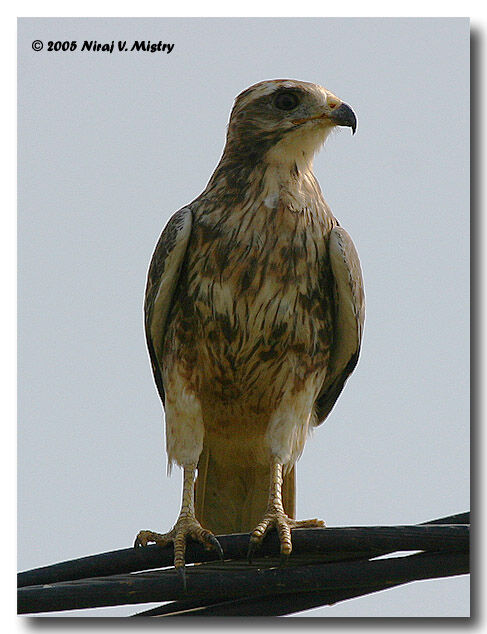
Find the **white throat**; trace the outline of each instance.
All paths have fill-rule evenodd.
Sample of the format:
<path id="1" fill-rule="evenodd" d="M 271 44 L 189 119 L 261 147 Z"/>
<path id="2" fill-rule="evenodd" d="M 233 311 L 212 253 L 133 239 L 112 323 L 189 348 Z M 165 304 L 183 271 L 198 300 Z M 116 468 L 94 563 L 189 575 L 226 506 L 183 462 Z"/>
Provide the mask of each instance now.
<path id="1" fill-rule="evenodd" d="M 284 169 L 291 168 L 296 165 L 299 171 L 311 171 L 313 166 L 313 159 L 315 154 L 320 150 L 332 128 L 330 126 L 310 121 L 294 131 L 289 132 L 265 154 L 264 162 L 270 166 L 283 167 Z"/>
<path id="2" fill-rule="evenodd" d="M 264 184 L 264 204 L 270 208 L 274 207 L 279 199 L 285 194 L 286 199 L 293 198 L 292 206 L 298 208 L 306 205 L 306 200 L 311 182 L 315 182 L 313 175 L 313 160 L 314 156 L 323 144 L 332 128 L 328 126 L 310 124 L 308 128 L 289 133 L 266 153 L 264 160 L 265 169 Z"/>

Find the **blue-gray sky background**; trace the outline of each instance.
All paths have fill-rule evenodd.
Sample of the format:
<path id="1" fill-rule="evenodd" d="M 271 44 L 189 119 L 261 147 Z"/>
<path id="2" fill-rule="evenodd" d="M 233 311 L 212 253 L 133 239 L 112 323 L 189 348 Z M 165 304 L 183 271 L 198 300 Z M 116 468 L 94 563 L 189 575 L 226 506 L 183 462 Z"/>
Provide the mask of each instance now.
<path id="1" fill-rule="evenodd" d="M 315 162 L 315 172 L 334 214 L 353 237 L 361 258 L 367 295 L 367 317 L 361 361 L 326 423 L 310 438 L 298 467 L 298 517 L 322 517 L 330 526 L 416 523 L 469 509 L 469 22 L 464 19 L 20 19 L 19 24 L 19 325 L 18 540 L 19 570 L 131 545 L 139 529 L 167 530 L 179 511 L 181 484 L 179 469 L 167 479 L 162 414 L 145 348 L 142 308 L 146 271 L 156 240 L 171 214 L 201 193 L 221 155 L 232 100 L 241 90 L 262 79 L 288 77 L 321 83 L 351 105 L 359 118 L 356 136 L 342 129 L 332 136 Z M 416 583 L 302 614 L 306 616 L 467 616 L 469 611 L 467 577 Z M 172 53 L 108 53 L 32 51 L 35 39 L 66 41 L 159 40 L 176 44 Z M 134 613 L 137 607 L 103 609 L 106 616 Z M 71 616 L 94 615 L 93 611 L 69 612 Z"/>

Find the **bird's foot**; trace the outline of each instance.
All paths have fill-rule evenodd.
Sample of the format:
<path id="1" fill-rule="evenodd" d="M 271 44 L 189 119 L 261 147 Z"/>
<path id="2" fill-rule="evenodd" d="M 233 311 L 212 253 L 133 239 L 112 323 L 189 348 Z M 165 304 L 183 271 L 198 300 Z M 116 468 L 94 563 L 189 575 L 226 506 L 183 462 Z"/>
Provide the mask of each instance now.
<path id="1" fill-rule="evenodd" d="M 281 508 L 274 506 L 270 506 L 266 511 L 262 520 L 255 529 L 251 533 L 247 557 L 249 562 L 252 563 L 252 559 L 255 552 L 262 542 L 266 534 L 271 528 L 275 527 L 278 533 L 280 544 L 281 564 L 285 564 L 291 554 L 292 548 L 291 530 L 295 528 L 313 528 L 326 526 L 324 522 L 318 519 L 300 520 L 295 520 L 287 516 Z"/>
<path id="2" fill-rule="evenodd" d="M 134 548 L 147 546 L 150 543 L 154 543 L 159 546 L 164 547 L 172 542 L 174 545 L 174 565 L 176 569 L 184 569 L 185 561 L 186 542 L 188 538 L 193 540 L 202 544 L 206 550 L 215 549 L 220 557 L 223 561 L 223 551 L 220 544 L 214 535 L 208 530 L 204 529 L 194 516 L 179 517 L 174 527 L 168 533 L 162 534 L 146 530 L 139 531 L 134 543 Z"/>

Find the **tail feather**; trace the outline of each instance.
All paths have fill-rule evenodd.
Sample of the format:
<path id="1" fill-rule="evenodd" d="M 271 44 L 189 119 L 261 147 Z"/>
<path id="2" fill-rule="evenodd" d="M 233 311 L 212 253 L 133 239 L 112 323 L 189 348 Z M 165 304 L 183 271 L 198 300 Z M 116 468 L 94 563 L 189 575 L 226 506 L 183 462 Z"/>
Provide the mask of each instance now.
<path id="1" fill-rule="evenodd" d="M 245 468 L 232 465 L 230 461 L 218 462 L 212 458 L 210 447 L 205 446 L 198 462 L 198 475 L 195 485 L 195 513 L 202 526 L 217 534 L 226 534 L 244 532 L 250 532 L 261 520 L 267 506 L 269 492 L 270 466 L 250 465 Z M 282 489 L 284 510 L 290 517 L 295 518 L 295 469 L 293 466 L 285 475 Z"/>

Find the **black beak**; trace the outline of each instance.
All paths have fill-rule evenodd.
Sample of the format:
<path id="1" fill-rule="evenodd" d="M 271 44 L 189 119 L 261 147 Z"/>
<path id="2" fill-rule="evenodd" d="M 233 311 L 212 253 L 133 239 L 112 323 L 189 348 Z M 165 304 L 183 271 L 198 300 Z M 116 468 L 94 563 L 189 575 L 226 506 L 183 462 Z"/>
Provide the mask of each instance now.
<path id="1" fill-rule="evenodd" d="M 355 115 L 352 109 L 346 103 L 342 103 L 340 106 L 329 115 L 329 119 L 333 121 L 336 125 L 343 126 L 351 127 L 353 135 L 355 133 L 357 125 L 357 120 Z"/>

